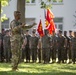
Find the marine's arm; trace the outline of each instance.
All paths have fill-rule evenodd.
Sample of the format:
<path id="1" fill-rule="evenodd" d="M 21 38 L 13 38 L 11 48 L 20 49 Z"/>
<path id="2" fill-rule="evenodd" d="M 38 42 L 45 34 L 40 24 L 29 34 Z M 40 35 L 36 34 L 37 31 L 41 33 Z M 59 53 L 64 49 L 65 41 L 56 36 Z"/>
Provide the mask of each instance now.
<path id="1" fill-rule="evenodd" d="M 34 23 L 31 25 L 21 24 L 23 25 L 16 26 L 16 24 L 13 20 L 13 22 L 11 22 L 10 29 L 11 27 L 12 31 L 16 32 L 17 31 L 20 29 L 27 30 L 25 29 L 29 29 L 36 25 L 36 23 Z"/>
<path id="2" fill-rule="evenodd" d="M 25 29 L 29 29 L 36 25 L 36 23 L 31 24 L 33 25 L 21 25 L 20 27 L 25 30 Z"/>

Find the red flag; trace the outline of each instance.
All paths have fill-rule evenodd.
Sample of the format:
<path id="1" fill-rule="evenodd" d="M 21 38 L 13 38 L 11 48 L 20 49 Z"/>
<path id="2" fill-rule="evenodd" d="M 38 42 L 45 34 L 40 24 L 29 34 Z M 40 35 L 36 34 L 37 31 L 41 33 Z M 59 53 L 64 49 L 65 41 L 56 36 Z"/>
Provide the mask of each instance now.
<path id="1" fill-rule="evenodd" d="M 55 28 L 55 24 L 53 20 L 52 19 L 48 28 L 50 34 L 52 34 L 52 31 L 55 31 L 56 27 Z"/>
<path id="2" fill-rule="evenodd" d="M 38 32 L 41 37 L 45 34 L 43 34 L 43 29 L 41 19 L 40 20 L 37 31 L 38 31 Z"/>
<path id="3" fill-rule="evenodd" d="M 52 31 L 56 30 L 55 29 L 55 25 L 53 20 L 54 16 L 54 15 L 51 11 L 50 9 L 47 9 L 46 22 L 45 20 L 46 24 L 45 22 L 46 26 L 47 30 L 48 29 L 50 34 L 52 34 Z"/>

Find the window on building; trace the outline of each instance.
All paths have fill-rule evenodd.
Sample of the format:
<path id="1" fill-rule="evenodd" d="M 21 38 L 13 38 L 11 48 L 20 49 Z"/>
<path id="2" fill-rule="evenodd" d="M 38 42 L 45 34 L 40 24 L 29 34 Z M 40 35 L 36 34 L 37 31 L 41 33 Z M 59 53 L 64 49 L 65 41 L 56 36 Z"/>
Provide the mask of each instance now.
<path id="1" fill-rule="evenodd" d="M 6 20 L 1 23 L 2 27 L 2 29 L 9 29 L 9 19 Z"/>
<path id="2" fill-rule="evenodd" d="M 36 0 L 26 0 L 26 3 L 36 3 Z"/>
<path id="3" fill-rule="evenodd" d="M 57 29 L 63 30 L 63 18 L 54 18 L 55 25 Z"/>
<path id="4" fill-rule="evenodd" d="M 54 4 L 62 4 L 63 2 L 63 0 L 51 0 L 51 3 Z"/>

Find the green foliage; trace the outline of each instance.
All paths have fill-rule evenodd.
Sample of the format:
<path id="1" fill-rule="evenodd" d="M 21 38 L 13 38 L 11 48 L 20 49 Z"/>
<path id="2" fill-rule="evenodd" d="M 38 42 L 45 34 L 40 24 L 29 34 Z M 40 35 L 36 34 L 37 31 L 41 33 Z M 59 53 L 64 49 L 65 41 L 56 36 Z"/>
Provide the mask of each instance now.
<path id="1" fill-rule="evenodd" d="M 8 1 L 10 0 L 0 0 L 1 2 L 1 7 L 4 7 L 8 5 Z M 4 22 L 2 21 L 7 20 L 7 18 L 5 14 L 4 13 L 1 17 L 1 21 Z M 3 12 L 2 8 L 1 10 L 1 14 Z"/>
<path id="2" fill-rule="evenodd" d="M 30 3 L 30 1 L 28 0 L 26 0 L 26 3 Z"/>
<path id="3" fill-rule="evenodd" d="M 17 71 L 11 71 L 11 64 L 5 63 L 1 63 L 0 66 L 0 75 L 76 75 L 76 64 L 72 65 L 74 64 L 55 64 L 57 63 L 53 64 L 44 64 L 40 63 L 42 64 L 34 63 L 23 63 L 19 64 L 19 70 Z"/>
<path id="4" fill-rule="evenodd" d="M 2 23 L 3 21 L 8 19 L 6 16 L 6 14 L 3 14 L 3 15 L 1 18 Z"/>
<path id="5" fill-rule="evenodd" d="M 51 8 L 53 6 L 50 4 L 51 0 L 48 0 L 45 2 L 41 0 L 41 8 L 46 8 L 44 9 L 49 8 Z"/>
<path id="6" fill-rule="evenodd" d="M 8 0 L 2 0 L 1 3 L 2 8 L 3 7 L 8 5 Z"/>
<path id="7" fill-rule="evenodd" d="M 57 0 L 53 0 L 53 2 L 57 2 Z"/>
<path id="8" fill-rule="evenodd" d="M 63 2 L 63 0 L 59 0 L 59 2 Z"/>

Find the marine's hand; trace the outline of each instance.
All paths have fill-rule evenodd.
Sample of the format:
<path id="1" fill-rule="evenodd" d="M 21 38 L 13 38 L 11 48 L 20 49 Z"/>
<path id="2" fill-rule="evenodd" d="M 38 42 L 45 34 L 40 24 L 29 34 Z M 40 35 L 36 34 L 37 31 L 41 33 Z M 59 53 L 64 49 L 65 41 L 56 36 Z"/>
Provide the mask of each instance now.
<path id="1" fill-rule="evenodd" d="M 25 27 L 25 23 L 24 23 L 20 26 Z"/>
<path id="2" fill-rule="evenodd" d="M 22 22 L 22 26 L 25 26 L 27 24 L 23 23 Z"/>

